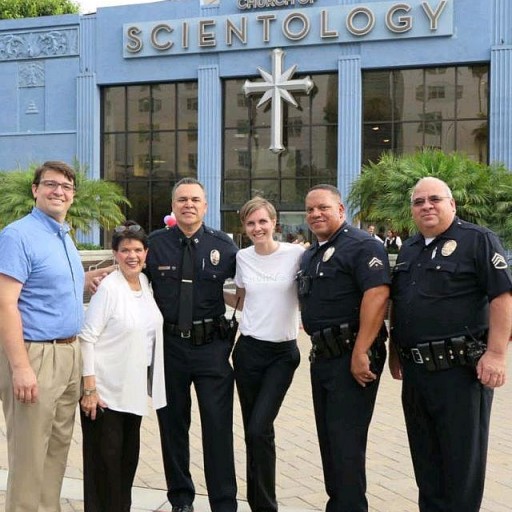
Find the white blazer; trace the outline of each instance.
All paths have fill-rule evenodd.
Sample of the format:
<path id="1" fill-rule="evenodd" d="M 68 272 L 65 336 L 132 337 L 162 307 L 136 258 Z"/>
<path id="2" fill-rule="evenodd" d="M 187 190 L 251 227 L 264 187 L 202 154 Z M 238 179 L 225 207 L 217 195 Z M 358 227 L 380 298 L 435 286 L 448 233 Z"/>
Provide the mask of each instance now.
<path id="1" fill-rule="evenodd" d="M 141 273 L 140 278 L 143 294 L 142 299 L 135 298 L 126 280 L 120 271 L 116 270 L 103 279 L 97 291 L 92 297 L 85 315 L 84 327 L 79 335 L 83 359 L 83 376 L 95 375 L 97 392 L 110 409 L 142 416 L 147 414 L 147 400 L 148 387 L 151 388 L 153 408 L 158 409 L 166 406 L 163 354 L 163 318 L 153 296 L 146 276 Z M 149 316 L 154 324 L 156 334 L 151 367 L 152 382 L 148 383 L 148 363 L 147 324 L 142 320 Z M 140 307 L 148 308 L 142 316 Z"/>

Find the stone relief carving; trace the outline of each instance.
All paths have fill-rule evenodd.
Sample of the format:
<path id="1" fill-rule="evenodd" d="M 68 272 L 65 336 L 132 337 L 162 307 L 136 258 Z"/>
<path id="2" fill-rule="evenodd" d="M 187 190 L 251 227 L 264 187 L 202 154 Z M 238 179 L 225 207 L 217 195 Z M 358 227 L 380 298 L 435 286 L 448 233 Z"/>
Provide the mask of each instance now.
<path id="1" fill-rule="evenodd" d="M 45 85 L 45 73 L 44 62 L 30 62 L 28 63 L 20 63 L 18 70 L 18 83 L 19 87 L 39 87 Z"/>
<path id="2" fill-rule="evenodd" d="M 67 55 L 78 55 L 78 29 L 67 29 L 65 30 L 53 30 L 41 32 L 20 32 L 0 35 L 0 61 L 42 58 L 57 57 Z"/>

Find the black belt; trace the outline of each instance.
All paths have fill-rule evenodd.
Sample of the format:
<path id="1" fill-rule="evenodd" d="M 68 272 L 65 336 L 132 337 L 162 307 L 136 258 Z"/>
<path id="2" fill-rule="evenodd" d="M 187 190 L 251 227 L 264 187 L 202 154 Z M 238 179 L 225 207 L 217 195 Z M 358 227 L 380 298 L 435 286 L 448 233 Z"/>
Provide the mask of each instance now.
<path id="1" fill-rule="evenodd" d="M 353 349 L 357 333 L 347 323 L 336 326 L 328 327 L 316 332 L 311 336 L 312 346 L 309 357 L 311 364 L 317 359 L 329 359 L 339 357 Z"/>
<path id="2" fill-rule="evenodd" d="M 227 325 L 227 321 L 224 316 L 214 318 L 209 318 L 192 322 L 192 328 L 188 331 L 183 331 L 179 329 L 178 325 L 164 322 L 164 333 L 175 336 L 187 341 L 193 345 L 200 346 L 212 342 L 216 334 L 223 339 L 225 338 L 224 332 Z"/>
<path id="3" fill-rule="evenodd" d="M 71 336 L 71 337 L 59 339 L 41 340 L 24 340 L 25 342 L 30 343 L 49 343 L 64 344 L 68 344 L 72 343 L 76 340 L 76 336 Z"/>
<path id="4" fill-rule="evenodd" d="M 317 359 L 330 359 L 340 357 L 346 353 L 352 351 L 356 340 L 358 329 L 351 327 L 347 322 L 340 325 L 329 327 L 316 332 L 311 336 L 312 346 L 309 357 L 311 364 Z M 373 345 L 385 342 L 388 336 L 386 327 L 383 325 Z"/>
<path id="5" fill-rule="evenodd" d="M 460 336 L 451 338 L 423 343 L 419 344 L 415 347 L 397 347 L 398 352 L 402 359 L 413 362 L 418 365 L 424 365 L 428 371 L 438 371 L 447 369 L 458 366 L 469 366 L 476 367 L 478 361 L 485 351 L 487 347 L 485 340 L 480 340 L 467 336 Z"/>

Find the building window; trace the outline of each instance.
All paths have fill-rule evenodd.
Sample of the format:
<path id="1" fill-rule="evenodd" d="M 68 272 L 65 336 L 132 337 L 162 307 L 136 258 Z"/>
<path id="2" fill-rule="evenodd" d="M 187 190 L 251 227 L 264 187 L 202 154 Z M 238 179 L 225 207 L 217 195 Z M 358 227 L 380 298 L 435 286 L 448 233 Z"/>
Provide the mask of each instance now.
<path id="1" fill-rule="evenodd" d="M 197 82 L 165 83 L 148 85 L 107 87 L 102 90 L 102 170 L 104 179 L 118 183 L 132 204 L 124 209 L 126 217 L 138 221 L 148 232 L 163 227 L 163 217 L 169 213 L 171 189 L 175 182 L 185 176 L 197 177 Z"/>
<path id="2" fill-rule="evenodd" d="M 397 70 L 369 71 L 363 72 L 363 163 L 378 160 L 382 152 L 411 153 L 423 147 L 439 148 L 445 151 L 461 151 L 478 161 L 487 162 L 488 156 L 488 125 L 489 69 L 488 65 L 473 65 L 436 68 Z"/>
<path id="3" fill-rule="evenodd" d="M 255 108 L 261 97 L 257 95 L 246 97 L 242 92 L 243 80 L 225 80 L 224 85 L 224 134 L 223 169 L 221 206 L 224 230 L 234 234 L 236 241 L 243 244 L 237 211 L 247 200 L 256 195 L 262 195 L 272 202 L 278 211 L 301 216 L 304 210 L 304 197 L 311 186 L 320 183 L 337 184 L 338 78 L 336 74 L 312 75 L 315 86 L 309 95 L 293 92 L 299 108 L 283 104 L 283 143 L 286 149 L 280 155 L 269 151 L 271 132 L 271 109 Z"/>
<path id="4" fill-rule="evenodd" d="M 187 110 L 193 111 L 197 111 L 198 109 L 198 98 L 196 97 L 192 98 L 187 98 Z"/>

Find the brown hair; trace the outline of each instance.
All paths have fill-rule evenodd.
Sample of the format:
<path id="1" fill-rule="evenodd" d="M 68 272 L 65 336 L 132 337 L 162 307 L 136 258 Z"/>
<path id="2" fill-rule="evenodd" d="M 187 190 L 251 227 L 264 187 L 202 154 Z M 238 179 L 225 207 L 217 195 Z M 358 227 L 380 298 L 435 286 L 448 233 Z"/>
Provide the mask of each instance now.
<path id="1" fill-rule="evenodd" d="M 259 209 L 264 208 L 268 213 L 271 220 L 277 220 L 277 213 L 275 208 L 269 201 L 262 197 L 256 196 L 245 203 L 240 210 L 240 219 L 243 225 L 246 219 L 255 211 Z"/>
<path id="2" fill-rule="evenodd" d="M 146 233 L 142 227 L 136 222 L 132 220 L 127 220 L 121 225 L 114 229 L 112 237 L 111 246 L 114 251 L 118 251 L 121 241 L 126 240 L 136 240 L 141 242 L 145 250 L 148 248 L 148 237 Z M 135 231 L 128 228 L 131 226 L 137 226 L 139 229 Z M 126 229 L 122 229 L 124 226 Z"/>
<path id="3" fill-rule="evenodd" d="M 60 161 L 48 161 L 39 166 L 35 171 L 34 176 L 32 184 L 39 185 L 41 180 L 42 175 L 47 171 L 52 170 L 62 174 L 76 186 L 76 173 L 74 169 L 70 166 L 64 162 Z"/>

